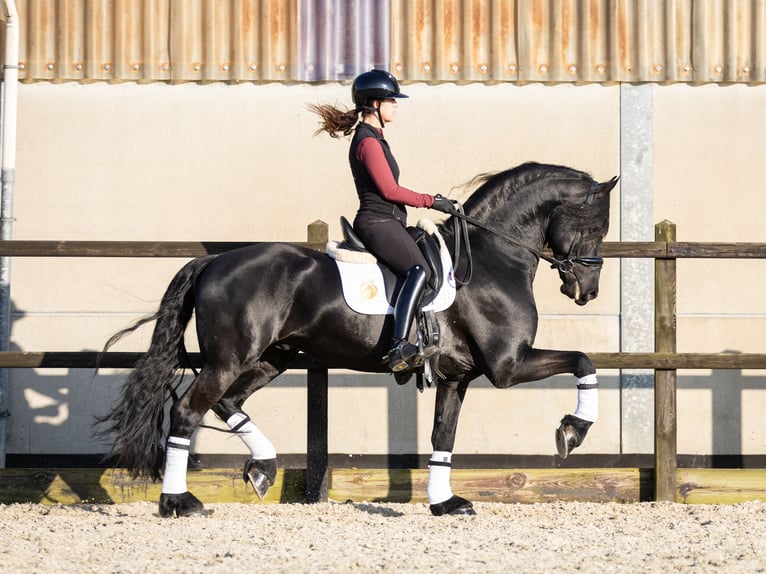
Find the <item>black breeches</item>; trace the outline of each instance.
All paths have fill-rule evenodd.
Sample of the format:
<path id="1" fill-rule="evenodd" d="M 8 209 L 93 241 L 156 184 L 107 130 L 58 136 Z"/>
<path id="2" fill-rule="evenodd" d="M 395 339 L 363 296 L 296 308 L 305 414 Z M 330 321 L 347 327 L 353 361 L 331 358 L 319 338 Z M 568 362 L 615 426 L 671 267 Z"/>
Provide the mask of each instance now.
<path id="1" fill-rule="evenodd" d="M 394 219 L 386 219 L 366 215 L 356 216 L 354 223 L 354 230 L 373 254 L 388 265 L 401 276 L 405 277 L 410 269 L 416 265 L 420 265 L 426 272 L 426 283 L 430 279 L 431 271 L 425 258 L 414 240 L 400 222 Z"/>

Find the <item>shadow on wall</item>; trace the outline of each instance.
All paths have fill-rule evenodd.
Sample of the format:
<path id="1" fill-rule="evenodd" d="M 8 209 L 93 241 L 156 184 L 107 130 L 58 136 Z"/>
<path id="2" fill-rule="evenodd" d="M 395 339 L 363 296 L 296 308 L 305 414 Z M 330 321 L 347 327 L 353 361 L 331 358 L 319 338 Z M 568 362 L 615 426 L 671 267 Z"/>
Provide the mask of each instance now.
<path id="1" fill-rule="evenodd" d="M 95 412 L 92 407 L 105 397 L 117 383 L 106 385 L 84 382 L 94 377 L 91 369 L 10 369 L 11 394 L 10 398 L 11 424 L 9 447 L 6 456 L 6 468 L 34 468 L 34 472 L 21 474 L 5 470 L 0 477 L 0 502 L 5 502 L 4 493 L 32 502 L 59 503 L 50 495 L 52 491 L 66 492 L 82 501 L 109 501 L 110 497 L 101 485 L 101 472 L 81 472 L 76 467 L 100 467 L 101 455 L 61 454 L 72 452 L 72 437 L 77 436 L 81 429 L 92 424 Z M 17 321 L 27 314 L 12 303 L 12 320 Z M 16 352 L 24 351 L 14 340 L 11 334 L 10 350 Z"/>

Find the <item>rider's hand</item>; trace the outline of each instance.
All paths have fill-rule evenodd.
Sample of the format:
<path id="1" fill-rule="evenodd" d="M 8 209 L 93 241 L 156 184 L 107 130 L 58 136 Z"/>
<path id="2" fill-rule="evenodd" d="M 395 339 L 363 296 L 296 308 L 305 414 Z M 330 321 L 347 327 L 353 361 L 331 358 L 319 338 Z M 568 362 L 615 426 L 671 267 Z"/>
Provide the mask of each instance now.
<path id="1" fill-rule="evenodd" d="M 454 213 L 454 206 L 452 201 L 444 197 L 440 194 L 434 195 L 434 201 L 431 209 L 442 212 L 450 214 Z"/>

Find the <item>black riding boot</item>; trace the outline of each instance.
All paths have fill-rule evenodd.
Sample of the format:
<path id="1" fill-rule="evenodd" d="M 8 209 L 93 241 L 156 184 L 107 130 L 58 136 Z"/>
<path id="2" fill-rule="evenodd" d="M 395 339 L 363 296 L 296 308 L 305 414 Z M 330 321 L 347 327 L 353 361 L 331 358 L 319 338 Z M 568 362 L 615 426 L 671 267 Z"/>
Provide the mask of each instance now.
<path id="1" fill-rule="evenodd" d="M 392 347 L 388 354 L 389 366 L 394 373 L 407 369 L 419 368 L 430 354 L 427 347 L 423 352 L 417 346 L 410 343 L 407 339 L 416 311 L 426 283 L 426 271 L 421 266 L 417 265 L 410 269 L 398 296 L 394 309 L 394 333 Z"/>

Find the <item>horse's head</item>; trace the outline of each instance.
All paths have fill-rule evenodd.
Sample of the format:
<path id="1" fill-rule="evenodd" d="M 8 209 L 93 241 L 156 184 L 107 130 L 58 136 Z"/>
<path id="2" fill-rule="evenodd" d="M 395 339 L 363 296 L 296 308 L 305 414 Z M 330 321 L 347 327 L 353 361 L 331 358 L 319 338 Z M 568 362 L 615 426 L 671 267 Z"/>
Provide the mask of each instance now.
<path id="1" fill-rule="evenodd" d="M 573 300 L 579 305 L 584 305 L 589 301 L 597 297 L 602 264 L 601 245 L 608 230 L 610 193 L 618 181 L 618 176 L 605 183 L 593 182 L 585 193 L 567 197 L 554 211 L 548 229 L 547 242 L 559 263 L 554 265 L 562 281 L 561 292 Z"/>

